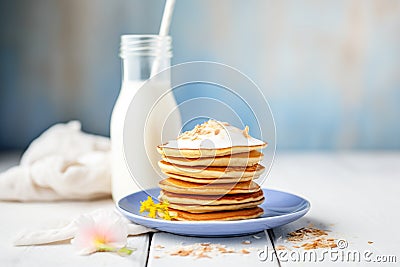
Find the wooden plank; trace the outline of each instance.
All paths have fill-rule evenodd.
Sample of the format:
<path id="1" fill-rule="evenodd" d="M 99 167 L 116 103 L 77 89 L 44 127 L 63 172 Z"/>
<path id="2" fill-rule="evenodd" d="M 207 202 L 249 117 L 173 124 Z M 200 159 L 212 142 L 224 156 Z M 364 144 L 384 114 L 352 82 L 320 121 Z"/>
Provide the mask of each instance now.
<path id="1" fill-rule="evenodd" d="M 198 266 L 257 266 L 278 266 L 276 258 L 263 261 L 259 260 L 258 255 L 261 250 L 266 251 L 272 257 L 273 248 L 268 236 L 263 232 L 253 235 L 238 237 L 216 238 L 192 237 L 175 235 L 162 232 L 154 234 L 151 244 L 148 265 L 152 267 L 165 266 L 189 266 L 193 267 Z M 195 253 L 200 250 L 196 248 L 201 248 L 201 244 L 208 245 L 213 248 L 213 252 L 205 253 L 211 257 L 198 257 L 192 254 L 186 256 L 172 255 L 180 249 L 190 250 L 191 248 L 195 248 Z M 220 245 L 224 246 L 227 249 L 233 249 L 236 253 L 223 253 L 214 251 L 214 248 Z M 242 252 L 243 249 L 249 252 L 247 255 Z"/>
<path id="2" fill-rule="evenodd" d="M 268 187 L 292 192 L 306 197 L 311 203 L 311 210 L 304 218 L 285 226 L 273 229 L 275 236 L 275 245 L 284 245 L 290 247 L 291 243 L 285 242 L 287 233 L 311 224 L 318 228 L 330 230 L 329 236 L 347 241 L 348 245 L 344 252 L 355 251 L 361 253 L 360 266 L 365 265 L 368 260 L 376 260 L 380 255 L 395 256 L 400 262 L 400 255 L 398 249 L 399 234 L 396 229 L 398 225 L 400 204 L 398 200 L 400 184 L 400 154 L 386 153 L 373 153 L 367 154 L 347 153 L 334 155 L 320 154 L 303 154 L 278 156 L 268 181 Z M 326 260 L 323 265 L 334 265 L 339 263 Z M 283 266 L 289 266 L 296 263 L 289 261 Z M 372 252 L 364 259 L 363 253 Z M 350 257 L 345 256 L 344 262 Z M 302 249 L 293 249 L 297 251 L 302 251 Z M 375 264 L 382 266 L 381 262 Z M 303 263 L 307 267 L 307 262 Z"/>
<path id="3" fill-rule="evenodd" d="M 72 245 L 67 242 L 61 242 L 57 244 L 50 245 L 19 247 L 13 247 L 12 242 L 17 233 L 23 229 L 30 229 L 34 230 L 41 229 L 46 226 L 64 225 L 81 214 L 92 211 L 99 208 L 113 208 L 114 204 L 111 199 L 107 199 L 98 201 L 76 202 L 70 201 L 64 202 L 36 203 L 0 202 L 1 223 L 0 232 L 0 258 L 1 266 L 61 266 L 83 266 L 87 267 L 110 266 L 134 266 L 141 267 L 145 266 L 148 254 L 149 238 L 149 234 L 128 238 L 128 246 L 138 249 L 127 257 L 123 257 L 110 253 L 97 253 L 87 256 L 81 256 L 77 254 Z M 0 171 L 3 171 L 18 163 L 19 154 L 4 154 L 0 156 Z"/>
<path id="4" fill-rule="evenodd" d="M 0 261 L 3 266 L 32 266 L 32 264 L 46 266 L 101 266 L 105 265 L 120 266 L 136 266 L 140 267 L 145 266 L 148 251 L 149 239 L 148 234 L 144 235 L 128 238 L 128 246 L 138 249 L 133 254 L 127 257 L 123 257 L 110 253 L 97 253 L 87 256 L 81 256 L 77 254 L 72 245 L 68 242 L 64 242 L 54 245 L 31 246 L 25 247 L 12 247 L 12 241 L 16 234 L 23 229 L 42 229 L 46 225 L 50 226 L 61 225 L 80 214 L 92 211 L 98 208 L 105 207 L 113 207 L 112 200 L 101 200 L 103 201 L 81 202 L 34 203 L 17 203 L 9 202 L 1 203 L 0 210 L 2 221 L 0 229 Z"/>

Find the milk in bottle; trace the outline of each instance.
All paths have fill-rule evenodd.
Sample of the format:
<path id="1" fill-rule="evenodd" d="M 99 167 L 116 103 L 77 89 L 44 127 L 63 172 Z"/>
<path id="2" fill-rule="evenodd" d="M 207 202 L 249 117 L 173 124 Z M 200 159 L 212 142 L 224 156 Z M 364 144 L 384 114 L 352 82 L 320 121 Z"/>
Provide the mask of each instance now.
<path id="1" fill-rule="evenodd" d="M 156 61 L 159 71 L 170 67 L 171 54 L 171 36 L 147 35 L 123 35 L 121 39 L 121 57 L 123 61 L 123 75 L 121 89 L 112 113 L 110 130 L 112 149 L 112 195 L 115 202 L 125 196 L 137 191 L 151 187 L 156 187 L 158 181 L 154 174 L 153 166 L 157 166 L 159 156 L 155 147 L 161 143 L 161 136 L 167 140 L 175 138 L 180 131 L 181 123 L 179 112 L 171 112 L 177 108 L 175 100 L 172 94 L 163 95 L 162 101 L 154 101 L 171 87 L 169 71 L 159 75 L 143 88 L 142 87 L 151 76 L 152 68 Z M 125 158 L 124 149 L 129 149 L 131 153 L 139 152 L 145 143 L 146 153 L 142 152 L 134 157 L 135 163 L 128 166 L 139 169 L 130 172 Z M 129 146 L 124 145 L 124 131 L 130 135 L 125 137 L 129 139 Z M 135 122 L 146 120 L 146 130 L 142 125 L 138 126 Z M 149 117 L 148 110 L 149 104 L 154 106 L 153 111 Z M 168 128 L 163 123 L 168 119 Z M 130 110 L 129 121 L 125 121 Z M 131 103 L 135 107 L 130 107 Z"/>

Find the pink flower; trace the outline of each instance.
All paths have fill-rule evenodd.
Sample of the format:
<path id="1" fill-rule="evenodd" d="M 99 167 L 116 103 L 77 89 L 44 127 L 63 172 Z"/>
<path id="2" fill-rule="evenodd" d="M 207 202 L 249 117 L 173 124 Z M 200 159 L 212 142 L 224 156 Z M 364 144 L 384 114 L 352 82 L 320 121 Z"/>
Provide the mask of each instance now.
<path id="1" fill-rule="evenodd" d="M 125 247 L 127 242 L 127 222 L 122 216 L 114 212 L 102 210 L 98 210 L 90 214 L 83 215 L 77 220 L 76 225 L 77 229 L 75 235 L 71 242 L 77 249 L 80 254 L 90 254 L 99 251 L 103 251 L 116 252 L 120 254 L 127 255 L 131 254 L 133 251 Z"/>

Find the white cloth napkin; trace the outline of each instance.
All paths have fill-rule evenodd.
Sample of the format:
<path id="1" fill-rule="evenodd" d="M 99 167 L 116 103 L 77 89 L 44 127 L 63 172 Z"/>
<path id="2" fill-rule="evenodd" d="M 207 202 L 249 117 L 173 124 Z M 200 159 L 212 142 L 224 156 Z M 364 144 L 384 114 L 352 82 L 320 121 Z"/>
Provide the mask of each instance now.
<path id="1" fill-rule="evenodd" d="M 14 242 L 14 246 L 23 246 L 45 244 L 56 242 L 60 241 L 69 240 L 75 237 L 75 234 L 78 229 L 79 220 L 84 216 L 94 218 L 95 220 L 105 213 L 109 213 L 113 210 L 103 209 L 99 209 L 90 213 L 84 214 L 74 219 L 69 223 L 64 226 L 57 228 L 50 228 L 39 230 L 31 231 L 33 230 L 23 230 L 15 237 Z M 127 225 L 127 235 L 129 236 L 152 232 L 156 232 L 157 230 L 149 228 L 139 225 L 132 223 L 120 214 L 119 212 L 115 211 L 114 216 L 119 216 L 122 221 Z M 101 224 L 101 221 L 97 222 Z"/>
<path id="2" fill-rule="evenodd" d="M 19 201 L 42 201 L 65 200 L 84 200 L 93 199 L 110 196 L 111 188 L 110 143 L 109 138 L 89 134 L 81 132 L 81 124 L 77 121 L 72 121 L 65 124 L 57 124 L 51 127 L 35 140 L 31 144 L 23 155 L 19 166 L 13 167 L 5 172 L 0 174 L 0 200 Z"/>

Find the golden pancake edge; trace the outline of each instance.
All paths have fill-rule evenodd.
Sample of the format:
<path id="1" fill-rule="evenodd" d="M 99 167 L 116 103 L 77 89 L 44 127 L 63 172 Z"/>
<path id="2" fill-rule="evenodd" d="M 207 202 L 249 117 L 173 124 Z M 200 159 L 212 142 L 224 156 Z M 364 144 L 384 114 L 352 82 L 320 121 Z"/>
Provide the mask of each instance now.
<path id="1" fill-rule="evenodd" d="M 235 154 L 216 157 L 187 158 L 179 157 L 175 157 L 163 155 L 162 156 L 163 161 L 173 164 L 185 166 L 214 166 L 218 167 L 235 166 L 251 166 L 256 164 L 262 160 L 264 155 L 260 152 L 256 150 L 253 150 L 248 153 L 241 153 Z"/>
<path id="2" fill-rule="evenodd" d="M 159 161 L 158 164 L 160 168 L 163 173 L 171 173 L 181 175 L 189 176 L 193 178 L 218 178 L 241 177 L 258 177 L 265 171 L 265 167 L 259 164 L 256 164 L 252 166 L 242 167 L 210 167 L 196 166 L 192 167 L 179 165 L 174 165 L 165 161 Z"/>
<path id="3" fill-rule="evenodd" d="M 159 200 L 163 201 L 167 201 L 169 203 L 181 204 L 190 205 L 222 205 L 239 204 L 251 202 L 260 200 L 264 198 L 263 193 L 260 188 L 258 191 L 250 193 L 235 194 L 219 195 L 196 195 L 180 194 L 169 192 L 162 190 L 161 191 L 159 196 Z"/>
<path id="4" fill-rule="evenodd" d="M 174 216 L 174 220 L 195 221 L 210 221 L 212 220 L 223 221 L 240 220 L 256 218 L 263 214 L 263 209 L 259 207 L 255 207 L 253 208 L 236 210 L 228 211 L 222 211 L 203 213 L 191 213 L 179 210 L 169 209 L 171 216 Z"/>
<path id="5" fill-rule="evenodd" d="M 248 146 L 235 146 L 231 147 L 214 149 L 204 148 L 195 149 L 181 148 L 170 147 L 166 144 L 157 147 L 157 151 L 162 155 L 169 157 L 193 158 L 198 158 L 213 157 L 230 155 L 240 153 L 248 153 L 253 150 L 259 150 L 264 148 L 267 146 L 267 142 L 262 145 Z"/>
<path id="6" fill-rule="evenodd" d="M 219 195 L 230 194 L 251 193 L 260 190 L 260 188 L 258 184 L 252 181 L 233 184 L 203 184 L 186 182 L 184 181 L 171 178 L 167 178 L 159 182 L 159 187 L 164 190 L 169 192 L 181 194 L 207 195 Z"/>

